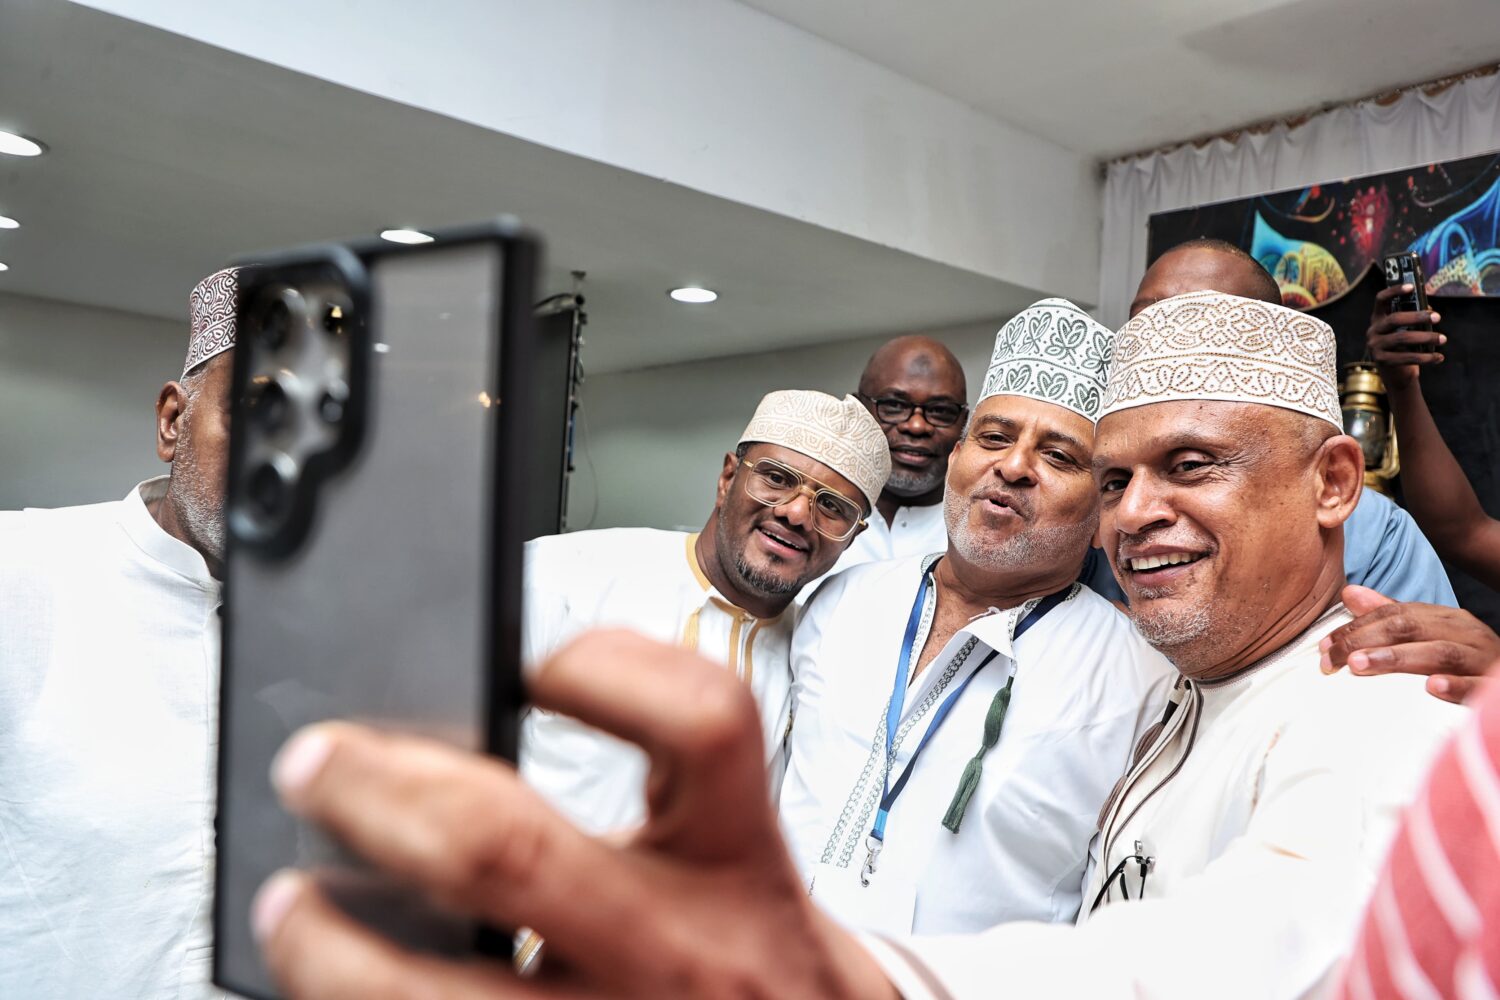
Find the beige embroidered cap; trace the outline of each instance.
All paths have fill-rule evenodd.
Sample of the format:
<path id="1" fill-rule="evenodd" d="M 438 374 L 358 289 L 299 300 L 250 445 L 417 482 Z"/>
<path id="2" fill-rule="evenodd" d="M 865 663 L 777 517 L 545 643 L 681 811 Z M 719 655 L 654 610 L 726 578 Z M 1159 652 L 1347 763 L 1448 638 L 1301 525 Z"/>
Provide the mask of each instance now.
<path id="1" fill-rule="evenodd" d="M 890 474 L 891 461 L 885 433 L 864 405 L 851 395 L 841 400 L 823 392 L 808 390 L 781 390 L 769 393 L 762 399 L 738 443 L 768 443 L 791 449 L 822 463 L 846 478 L 861 491 L 872 510 Z"/>
<path id="2" fill-rule="evenodd" d="M 214 356 L 234 347 L 236 338 L 236 318 L 239 270 L 228 268 L 213 273 L 198 283 L 190 293 L 190 343 L 183 371 L 184 376 Z"/>
<path id="3" fill-rule="evenodd" d="M 1299 411 L 1328 421 L 1343 432 L 1337 387 L 1335 337 L 1331 326 L 1295 309 L 1217 292 L 1193 292 L 1162 300 L 1146 308 L 1119 330 L 1100 415 L 1152 403 L 1177 400 L 1218 400 L 1264 404 Z"/>
<path id="4" fill-rule="evenodd" d="M 979 396 L 980 401 L 996 395 L 1020 395 L 1063 406 L 1093 421 L 1097 419 L 1115 334 L 1065 298 L 1049 298 L 1036 302 L 1008 321 L 997 334 L 991 360 Z"/>

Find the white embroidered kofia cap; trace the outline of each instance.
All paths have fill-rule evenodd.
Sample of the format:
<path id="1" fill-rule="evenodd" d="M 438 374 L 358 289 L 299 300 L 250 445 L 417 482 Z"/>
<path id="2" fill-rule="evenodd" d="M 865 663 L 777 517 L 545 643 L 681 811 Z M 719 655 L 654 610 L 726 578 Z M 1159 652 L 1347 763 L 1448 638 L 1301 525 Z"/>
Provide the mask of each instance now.
<path id="1" fill-rule="evenodd" d="M 1020 395 L 1060 405 L 1094 422 L 1098 416 L 1115 334 L 1070 301 L 1060 298 L 1047 298 L 1032 305 L 1008 321 L 997 334 L 992 356 L 979 396 L 980 401 L 996 395 Z"/>
<path id="2" fill-rule="evenodd" d="M 865 406 L 853 396 L 845 396 L 843 400 L 822 392 L 809 390 L 782 390 L 769 393 L 762 399 L 738 443 L 768 443 L 791 449 L 822 463 L 846 478 L 862 492 L 872 510 L 890 474 L 891 461 L 885 433 Z"/>
<path id="3" fill-rule="evenodd" d="M 235 347 L 239 270 L 231 267 L 213 273 L 198 283 L 190 293 L 190 343 L 183 370 L 184 376 L 214 356 Z"/>
<path id="4" fill-rule="evenodd" d="M 1143 310 L 1119 331 L 1100 416 L 1132 407 L 1173 400 L 1219 400 L 1279 406 L 1324 419 L 1343 431 L 1337 386 L 1335 333 L 1328 324 L 1295 309 L 1217 292 L 1192 292 L 1159 301 Z"/>

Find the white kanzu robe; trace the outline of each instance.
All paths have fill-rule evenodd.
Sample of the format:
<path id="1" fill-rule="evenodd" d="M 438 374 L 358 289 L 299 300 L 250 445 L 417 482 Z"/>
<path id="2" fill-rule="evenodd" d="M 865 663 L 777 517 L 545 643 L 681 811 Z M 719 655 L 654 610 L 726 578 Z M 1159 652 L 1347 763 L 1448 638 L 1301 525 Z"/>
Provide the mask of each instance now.
<path id="1" fill-rule="evenodd" d="M 779 780 L 790 714 L 789 652 L 793 609 L 772 620 L 759 620 L 719 595 L 697 564 L 694 548 L 696 534 L 624 527 L 539 538 L 527 544 L 523 646 L 526 663 L 535 664 L 582 631 L 599 627 L 626 627 L 663 642 L 681 644 L 725 665 L 750 686 L 760 709 L 772 780 Z M 555 806 L 585 829 L 598 833 L 637 825 L 645 819 L 644 792 L 649 763 L 640 749 L 563 716 L 531 709 L 521 723 L 521 775 Z"/>
<path id="2" fill-rule="evenodd" d="M 1306 634 L 1247 672 L 1219 683 L 1180 682 L 1180 706 L 1131 775 L 1107 816 L 1086 892 L 1085 911 L 1119 861 L 1138 852 L 1155 860 L 1139 900 L 1138 866 L 1130 862 L 1129 901 L 1122 901 L 1117 882 L 1109 901 L 1075 928 L 1019 922 L 966 938 L 866 940 L 907 999 L 947 997 L 1088 997 L 1103 1000 L 1198 1000 L 1203 997 L 1273 1000 L 1315 996 L 1339 959 L 1348 953 L 1402 807 L 1413 797 L 1437 748 L 1465 711 L 1426 695 L 1423 678 L 1403 675 L 1371 677 L 1320 674 L 1317 642 L 1351 617 L 1337 606 Z"/>
<path id="3" fill-rule="evenodd" d="M 830 578 L 805 609 L 793 642 L 794 721 L 789 765 L 780 800 L 783 830 L 815 899 L 848 925 L 899 933 L 969 933 L 1008 920 L 1072 921 L 1078 912 L 1091 837 L 1108 794 L 1129 766 L 1132 749 L 1163 710 L 1167 685 L 1175 673 L 1112 605 L 1081 585 L 1012 645 L 1012 632 L 1030 605 L 984 616 L 958 632 L 908 689 L 890 782 L 894 785 L 945 696 L 994 649 L 1000 654 L 975 676 L 927 747 L 891 812 L 876 874 L 867 889 L 858 882 L 869 832 L 884 785 L 885 718 L 906 626 L 929 556 L 863 565 Z M 1014 668 L 1012 696 L 998 743 L 985 757 L 981 781 L 956 835 L 941 824 L 966 763 L 980 748 L 987 710 Z M 955 672 L 949 666 L 958 650 L 972 643 L 972 652 Z M 914 665 L 926 635 L 925 625 L 914 642 Z"/>
<path id="4" fill-rule="evenodd" d="M 939 502 L 924 506 L 903 506 L 897 509 L 889 525 L 878 511 L 870 515 L 866 529 L 857 535 L 835 565 L 834 573 L 868 562 L 940 553 L 947 548 L 947 535 L 943 504 Z"/>
<path id="5" fill-rule="evenodd" d="M 166 479 L 143 482 L 123 501 L 71 508 L 0 513 L 0 997 L 30 1000 L 78 1000 L 82 998 L 196 998 L 223 995 L 209 985 L 220 590 L 196 550 L 169 535 L 151 518 L 144 501 L 162 496 Z"/>

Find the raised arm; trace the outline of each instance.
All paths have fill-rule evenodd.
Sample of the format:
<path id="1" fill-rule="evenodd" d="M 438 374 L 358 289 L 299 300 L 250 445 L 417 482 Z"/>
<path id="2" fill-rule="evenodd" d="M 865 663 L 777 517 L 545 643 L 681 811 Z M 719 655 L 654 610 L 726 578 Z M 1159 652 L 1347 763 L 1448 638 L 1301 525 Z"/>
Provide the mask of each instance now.
<path id="1" fill-rule="evenodd" d="M 1402 467 L 1402 481 L 1405 505 L 1438 553 L 1490 587 L 1500 589 L 1500 522 L 1487 515 L 1465 474 L 1441 436 L 1423 396 L 1419 376 L 1421 366 L 1443 363 L 1443 354 L 1422 350 L 1435 335 L 1441 344 L 1447 340 L 1435 331 L 1405 329 L 1431 320 L 1435 324 L 1440 318 L 1438 313 L 1409 312 L 1386 314 L 1387 302 L 1399 292 L 1412 290 L 1410 285 L 1385 289 L 1377 293 L 1366 341 L 1372 357 L 1379 364 L 1396 423 Z"/>

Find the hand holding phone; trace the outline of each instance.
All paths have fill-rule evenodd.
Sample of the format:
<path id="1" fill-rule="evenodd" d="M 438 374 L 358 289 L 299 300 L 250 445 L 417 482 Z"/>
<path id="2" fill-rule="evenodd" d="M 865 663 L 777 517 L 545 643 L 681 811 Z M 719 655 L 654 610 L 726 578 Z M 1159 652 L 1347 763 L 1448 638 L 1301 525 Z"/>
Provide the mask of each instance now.
<path id="1" fill-rule="evenodd" d="M 453 954 L 508 949 L 508 938 L 435 910 L 417 894 L 364 865 L 340 843 L 281 808 L 269 780 L 271 760 L 293 730 L 324 719 L 348 719 L 514 760 L 519 699 L 521 545 L 536 524 L 524 474 L 535 396 L 531 314 L 537 245 L 511 223 L 443 233 L 426 246 L 397 248 L 390 244 L 329 245 L 277 254 L 241 274 L 227 505 L 228 524 L 221 694 L 214 982 L 249 997 L 276 996 L 249 929 L 250 898 L 271 873 L 288 867 L 310 872 L 347 914 L 415 950 Z"/>
<path id="2" fill-rule="evenodd" d="M 1426 296 L 1425 279 L 1419 256 L 1409 251 L 1385 256 L 1382 262 L 1382 271 L 1387 286 L 1377 293 L 1366 338 L 1369 356 L 1380 365 L 1387 388 L 1401 388 L 1417 377 L 1418 365 L 1442 364 L 1443 356 L 1439 349 L 1447 339 L 1433 328 L 1441 316 L 1431 310 Z"/>

